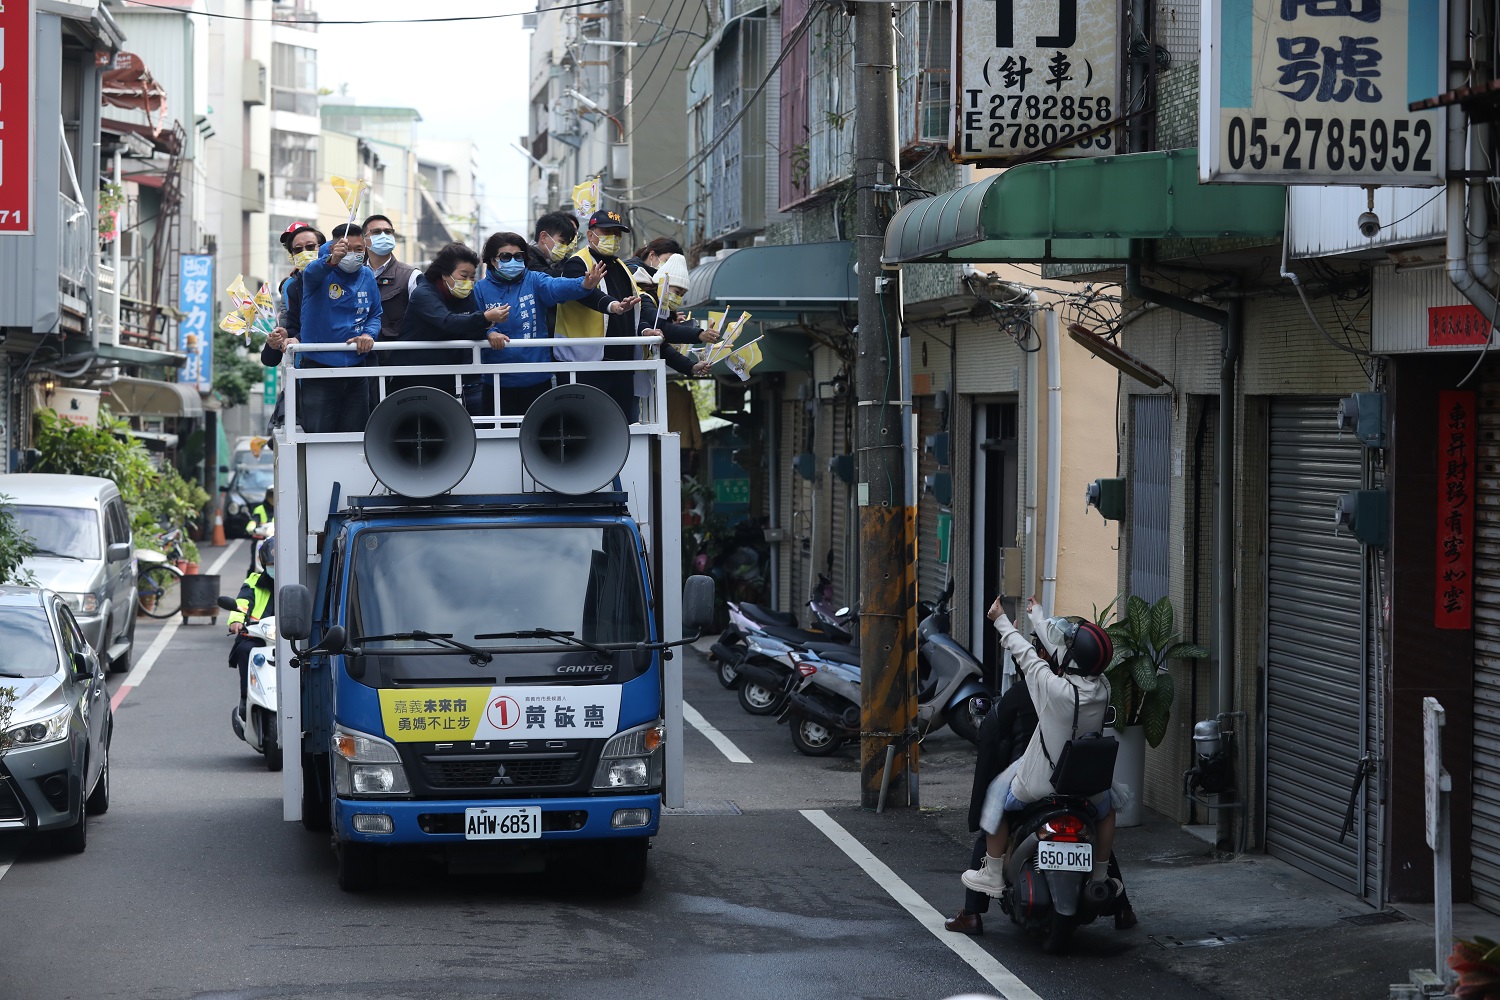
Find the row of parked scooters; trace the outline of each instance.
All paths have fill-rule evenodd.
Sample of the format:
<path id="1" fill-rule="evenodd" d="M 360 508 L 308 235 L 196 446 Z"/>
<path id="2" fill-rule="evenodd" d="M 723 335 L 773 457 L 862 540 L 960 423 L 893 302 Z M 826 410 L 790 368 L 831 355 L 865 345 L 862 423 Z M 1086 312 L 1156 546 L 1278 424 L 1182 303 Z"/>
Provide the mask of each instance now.
<path id="1" fill-rule="evenodd" d="M 795 614 L 771 610 L 749 602 L 727 602 L 731 622 L 711 648 L 710 662 L 724 688 L 736 690 L 741 707 L 750 715 L 773 716 L 789 725 L 794 749 L 809 756 L 829 756 L 859 736 L 861 717 L 861 663 L 856 624 L 851 608 L 832 608 L 829 578 L 820 575 L 819 585 L 808 605 L 808 628 L 801 628 Z M 923 736 L 947 726 L 972 743 L 977 742 L 979 723 L 988 711 L 994 694 L 986 684 L 980 662 L 950 635 L 952 582 L 936 601 L 918 603 L 918 729 Z"/>

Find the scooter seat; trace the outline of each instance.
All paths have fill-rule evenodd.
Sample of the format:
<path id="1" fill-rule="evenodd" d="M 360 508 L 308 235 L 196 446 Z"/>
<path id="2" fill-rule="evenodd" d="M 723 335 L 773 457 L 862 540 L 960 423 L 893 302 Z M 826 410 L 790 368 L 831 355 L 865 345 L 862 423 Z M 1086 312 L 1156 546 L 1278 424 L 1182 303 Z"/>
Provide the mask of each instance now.
<path id="1" fill-rule="evenodd" d="M 821 656 L 843 654 L 858 655 L 858 648 L 850 644 L 825 641 L 814 641 L 801 644 L 804 648 Z"/>
<path id="2" fill-rule="evenodd" d="M 855 667 L 861 667 L 859 652 L 844 648 L 823 651 L 817 651 L 817 655 L 822 659 Z"/>
<path id="3" fill-rule="evenodd" d="M 741 612 L 751 619 L 760 623 L 791 628 L 796 628 L 798 624 L 796 614 L 768 609 L 752 603 L 744 602 L 738 604 Z"/>
<path id="4" fill-rule="evenodd" d="M 796 645 L 805 646 L 809 643 L 825 641 L 827 637 L 822 634 L 792 627 L 769 626 L 762 626 L 762 631 L 769 636 Z"/>

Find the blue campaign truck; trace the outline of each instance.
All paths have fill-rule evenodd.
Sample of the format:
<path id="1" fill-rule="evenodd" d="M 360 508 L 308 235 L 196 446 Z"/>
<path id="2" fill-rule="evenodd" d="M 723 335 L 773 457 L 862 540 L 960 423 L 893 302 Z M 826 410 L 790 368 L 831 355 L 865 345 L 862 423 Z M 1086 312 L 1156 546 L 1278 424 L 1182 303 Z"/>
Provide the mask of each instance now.
<path id="1" fill-rule="evenodd" d="M 559 363 L 561 383 L 521 416 L 470 415 L 455 399 L 461 381 L 496 373 L 478 360 L 441 370 L 454 389 L 419 386 L 386 393 L 386 383 L 403 374 L 398 343 L 377 372 L 381 400 L 362 434 L 308 433 L 291 421 L 276 434 L 278 621 L 282 691 L 281 732 L 287 733 L 284 814 L 315 830 L 332 830 L 340 886 L 353 892 L 375 884 L 383 851 L 421 849 L 465 870 L 540 871 L 553 859 L 594 864 L 600 885 L 619 892 L 639 890 L 664 803 L 681 804 L 681 674 L 670 649 L 712 618 L 712 582 L 700 576 L 681 582 L 679 446 L 666 427 L 661 361 Z M 634 366 L 653 387 L 633 424 L 603 392 L 571 381 L 577 373 L 605 367 Z M 370 370 L 318 366 L 287 371 L 288 413 L 297 413 L 296 394 L 317 378 L 370 378 Z"/>

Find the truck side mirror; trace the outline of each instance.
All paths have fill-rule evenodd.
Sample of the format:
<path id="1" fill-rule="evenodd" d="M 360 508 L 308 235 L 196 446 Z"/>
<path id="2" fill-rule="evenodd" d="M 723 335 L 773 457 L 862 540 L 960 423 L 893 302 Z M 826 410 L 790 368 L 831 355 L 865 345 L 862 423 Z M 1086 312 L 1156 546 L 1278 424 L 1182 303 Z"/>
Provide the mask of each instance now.
<path id="1" fill-rule="evenodd" d="M 310 592 L 305 586 L 298 584 L 286 584 L 281 587 L 278 593 L 276 603 L 278 632 L 292 640 L 305 640 L 311 635 L 313 602 Z"/>
<path id="2" fill-rule="evenodd" d="M 317 653 L 339 654 L 343 652 L 346 647 L 346 632 L 343 626 L 333 625 L 326 630 L 318 643 L 306 651 L 308 654 Z"/>
<path id="3" fill-rule="evenodd" d="M 685 581 L 682 602 L 682 618 L 685 631 L 701 633 L 712 628 L 714 618 L 714 581 L 706 575 L 692 575 Z"/>

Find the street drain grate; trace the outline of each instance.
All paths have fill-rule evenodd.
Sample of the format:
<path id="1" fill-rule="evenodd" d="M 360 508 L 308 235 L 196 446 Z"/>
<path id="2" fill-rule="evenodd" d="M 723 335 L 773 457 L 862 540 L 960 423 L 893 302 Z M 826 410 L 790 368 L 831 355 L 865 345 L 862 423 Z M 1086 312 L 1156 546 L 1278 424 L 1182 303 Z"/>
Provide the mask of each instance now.
<path id="1" fill-rule="evenodd" d="M 1150 935 L 1148 939 L 1161 948 L 1167 950 L 1190 948 L 1205 948 L 1220 947 L 1248 939 L 1246 935 L 1222 935 L 1214 933 L 1205 938 L 1185 940 L 1168 935 Z"/>
<path id="2" fill-rule="evenodd" d="M 1357 926 L 1367 926 L 1389 924 L 1403 922 L 1410 919 L 1398 911 L 1392 910 L 1385 910 L 1351 915 L 1340 918 L 1344 922 Z"/>
<path id="3" fill-rule="evenodd" d="M 711 799 L 709 800 L 688 800 L 684 807 L 668 807 L 663 810 L 664 815 L 673 816 L 737 816 L 743 813 L 734 801 L 726 799 Z"/>

